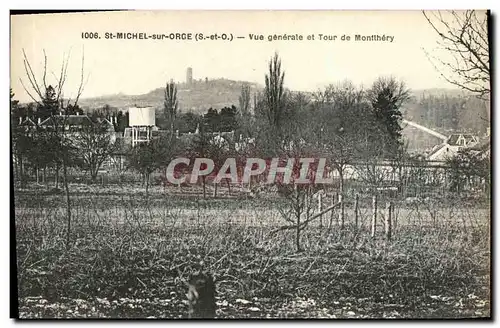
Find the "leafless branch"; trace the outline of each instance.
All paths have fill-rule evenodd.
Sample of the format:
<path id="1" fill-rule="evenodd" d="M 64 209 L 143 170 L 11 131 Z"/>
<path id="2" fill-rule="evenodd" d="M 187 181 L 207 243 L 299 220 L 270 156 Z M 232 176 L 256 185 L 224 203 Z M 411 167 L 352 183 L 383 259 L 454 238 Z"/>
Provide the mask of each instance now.
<path id="1" fill-rule="evenodd" d="M 438 42 L 439 47 L 450 54 L 452 58 L 445 60 L 434 57 L 424 50 L 427 56 L 434 67 L 446 81 L 465 90 L 476 94 L 479 98 L 488 99 L 490 91 L 490 79 L 489 48 L 487 26 L 488 22 L 486 13 L 482 19 L 478 18 L 478 13 L 473 10 L 468 10 L 463 12 L 451 11 L 446 19 L 441 12 L 423 12 L 424 17 L 432 28 L 440 38 Z"/>
<path id="2" fill-rule="evenodd" d="M 45 91 L 47 88 L 46 78 L 47 68 L 47 56 L 44 48 L 43 52 L 44 56 L 44 62 L 43 79 L 43 84 Z"/>
<path id="3" fill-rule="evenodd" d="M 39 105 L 41 104 L 39 100 L 34 97 L 28 90 L 24 84 L 24 83 L 21 78 L 19 79 L 25 91 L 30 97 L 33 101 Z"/>
<path id="4" fill-rule="evenodd" d="M 40 87 L 36 79 L 35 73 L 34 73 L 29 61 L 27 58 L 24 48 L 23 51 L 23 62 L 26 74 L 33 90 L 34 90 L 41 100 L 44 96 L 40 89 Z"/>
<path id="5" fill-rule="evenodd" d="M 58 79 L 57 80 L 58 84 L 57 91 L 57 96 L 56 98 L 58 102 L 61 97 L 66 79 L 67 75 L 67 69 L 69 61 L 71 49 L 67 57 L 63 57 L 63 61 L 61 66 L 60 75 Z"/>
<path id="6" fill-rule="evenodd" d="M 85 59 L 84 52 L 82 52 L 81 71 L 81 75 L 80 84 L 78 89 L 76 98 L 74 104 L 74 106 L 76 106 L 81 95 L 88 80 L 88 75 L 86 81 L 84 81 L 84 61 Z"/>

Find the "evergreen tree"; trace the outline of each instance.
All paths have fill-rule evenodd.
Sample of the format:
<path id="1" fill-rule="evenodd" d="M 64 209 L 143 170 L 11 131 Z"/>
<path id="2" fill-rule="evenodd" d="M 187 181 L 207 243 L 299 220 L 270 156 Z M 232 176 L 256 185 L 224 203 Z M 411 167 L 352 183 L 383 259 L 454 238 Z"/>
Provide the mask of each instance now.
<path id="1" fill-rule="evenodd" d="M 269 74 L 266 74 L 265 79 L 265 87 L 264 94 L 266 106 L 266 115 L 269 123 L 276 131 L 279 135 L 281 132 L 281 127 L 284 116 L 285 108 L 285 99 L 284 80 L 285 72 L 281 70 L 281 60 L 276 52 L 274 56 L 269 63 Z"/>
<path id="2" fill-rule="evenodd" d="M 207 112 L 204 116 L 204 124 L 203 124 L 205 127 L 207 132 L 219 132 L 220 130 L 220 117 L 218 112 L 217 109 L 209 108 Z"/>
<path id="3" fill-rule="evenodd" d="M 174 132 L 174 127 L 178 108 L 177 91 L 176 86 L 174 82 L 171 82 L 166 85 L 164 93 L 164 117 L 168 120 L 171 132 Z"/>
<path id="4" fill-rule="evenodd" d="M 227 132 L 234 131 L 238 128 L 237 115 L 237 109 L 234 105 L 230 107 L 226 107 L 222 108 L 219 114 L 220 118 L 220 125 L 219 130 L 222 132 Z"/>
<path id="5" fill-rule="evenodd" d="M 385 78 L 382 77 L 376 80 L 373 84 L 371 89 L 368 94 L 374 116 L 378 124 L 381 140 L 384 145 L 385 155 L 389 157 L 397 153 L 398 149 L 402 144 L 401 140 L 402 132 L 401 119 L 402 121 L 401 107 L 409 98 L 409 91 L 403 82 L 397 82 L 393 77 Z"/>
<path id="6" fill-rule="evenodd" d="M 58 115 L 59 103 L 57 99 L 57 95 L 55 89 L 50 85 L 46 88 L 44 96 L 41 103 L 38 107 L 37 111 L 39 116 L 42 120 L 54 115 Z"/>
<path id="7" fill-rule="evenodd" d="M 240 114 L 243 116 L 247 116 L 245 115 L 249 114 L 250 108 L 250 87 L 247 83 L 242 85 L 241 93 L 239 97 L 239 102 Z"/>

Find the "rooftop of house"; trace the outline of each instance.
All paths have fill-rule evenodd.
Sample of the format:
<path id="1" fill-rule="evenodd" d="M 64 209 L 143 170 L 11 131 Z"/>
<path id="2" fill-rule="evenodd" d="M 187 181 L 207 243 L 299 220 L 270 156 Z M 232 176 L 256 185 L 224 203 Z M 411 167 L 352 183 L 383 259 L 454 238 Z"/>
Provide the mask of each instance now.
<path id="1" fill-rule="evenodd" d="M 427 156 L 430 158 L 437 153 L 442 149 L 447 146 L 455 146 L 462 147 L 482 153 L 487 153 L 491 147 L 491 143 L 490 138 L 485 138 L 481 139 L 473 134 L 465 133 L 457 133 L 451 135 L 446 142 L 435 146 Z"/>
<path id="2" fill-rule="evenodd" d="M 22 126 L 36 126 L 36 124 L 31 118 L 27 117 L 23 120 L 21 118 L 19 125 Z"/>
<path id="3" fill-rule="evenodd" d="M 85 115 L 58 115 L 56 116 L 52 116 L 40 122 L 39 125 L 43 127 L 51 127 L 56 125 L 60 126 L 73 127 L 82 127 L 86 125 L 96 124 L 102 124 L 106 125 L 109 129 L 113 128 L 114 131 L 113 122 L 105 118 L 98 118 L 93 121 L 89 116 Z"/>
<path id="4" fill-rule="evenodd" d="M 77 126 L 82 126 L 88 124 L 92 124 L 92 122 L 90 118 L 86 115 L 59 115 L 57 116 L 52 116 L 46 119 L 39 124 L 42 126 L 52 126 L 58 124 L 56 125 Z"/>
<path id="5" fill-rule="evenodd" d="M 426 156 L 430 158 L 432 156 L 442 149 L 442 148 L 446 146 L 445 142 L 435 146 L 432 150 L 432 151 Z"/>
<path id="6" fill-rule="evenodd" d="M 478 142 L 478 137 L 472 134 L 468 133 L 457 133 L 450 135 L 446 143 L 452 146 L 466 146 L 470 144 L 470 143 L 474 143 Z"/>

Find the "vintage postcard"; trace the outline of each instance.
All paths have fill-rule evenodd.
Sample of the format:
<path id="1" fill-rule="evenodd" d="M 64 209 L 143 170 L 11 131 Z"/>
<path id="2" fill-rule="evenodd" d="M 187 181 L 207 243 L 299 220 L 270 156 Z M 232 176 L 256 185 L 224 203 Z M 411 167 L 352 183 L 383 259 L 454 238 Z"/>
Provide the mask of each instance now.
<path id="1" fill-rule="evenodd" d="M 112 11 L 41 13 L 11 12 L 10 68 L 11 166 L 14 211 L 10 226 L 15 236 L 16 271 L 12 276 L 14 317 L 22 319 L 70 318 L 206 319 L 454 319 L 491 317 L 491 274 L 490 12 L 485 10 L 442 11 Z"/>

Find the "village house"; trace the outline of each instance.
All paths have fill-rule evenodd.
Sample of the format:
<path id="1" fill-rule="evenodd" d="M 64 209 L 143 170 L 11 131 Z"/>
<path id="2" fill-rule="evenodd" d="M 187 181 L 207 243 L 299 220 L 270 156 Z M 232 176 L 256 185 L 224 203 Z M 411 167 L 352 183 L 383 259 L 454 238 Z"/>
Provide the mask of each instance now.
<path id="1" fill-rule="evenodd" d="M 472 134 L 462 133 L 456 133 L 449 136 L 447 140 L 443 143 L 434 147 L 433 149 L 427 157 L 431 161 L 439 161 L 443 162 L 447 160 L 452 158 L 457 155 L 459 151 L 465 148 L 471 148 L 479 143 L 479 137 Z"/>

